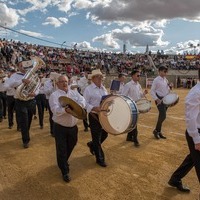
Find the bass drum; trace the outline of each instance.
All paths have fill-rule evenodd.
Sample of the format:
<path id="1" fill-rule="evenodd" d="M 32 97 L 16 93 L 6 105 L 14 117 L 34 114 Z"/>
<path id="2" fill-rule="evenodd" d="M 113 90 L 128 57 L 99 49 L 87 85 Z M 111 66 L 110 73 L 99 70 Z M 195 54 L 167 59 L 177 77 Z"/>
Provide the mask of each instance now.
<path id="1" fill-rule="evenodd" d="M 121 95 L 108 95 L 108 97 L 103 100 L 100 106 L 101 107 L 101 111 L 99 115 L 99 120 L 101 125 L 105 131 L 111 134 L 116 135 L 129 132 L 136 127 L 138 118 L 138 110 L 136 105 L 134 101 L 133 101 L 128 97 Z"/>
<path id="2" fill-rule="evenodd" d="M 163 100 L 163 105 L 164 103 L 167 107 L 171 107 L 174 106 L 178 103 L 179 99 L 179 96 L 175 93 L 170 93 L 164 97 Z"/>

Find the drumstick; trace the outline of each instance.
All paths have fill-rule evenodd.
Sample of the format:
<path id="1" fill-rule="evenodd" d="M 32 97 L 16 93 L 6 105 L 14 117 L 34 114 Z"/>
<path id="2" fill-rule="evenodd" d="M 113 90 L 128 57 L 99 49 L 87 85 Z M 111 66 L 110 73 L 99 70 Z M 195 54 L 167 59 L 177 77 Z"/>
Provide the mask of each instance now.
<path id="1" fill-rule="evenodd" d="M 101 110 L 99 111 L 101 112 L 110 112 L 110 109 L 103 109 Z"/>

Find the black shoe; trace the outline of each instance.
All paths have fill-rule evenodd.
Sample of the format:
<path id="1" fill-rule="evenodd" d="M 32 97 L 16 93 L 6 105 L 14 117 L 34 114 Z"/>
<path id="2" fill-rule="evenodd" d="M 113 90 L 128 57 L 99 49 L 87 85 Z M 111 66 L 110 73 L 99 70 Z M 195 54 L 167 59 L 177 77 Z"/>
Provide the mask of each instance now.
<path id="1" fill-rule="evenodd" d="M 159 137 L 162 139 L 168 139 L 161 133 L 159 133 Z"/>
<path id="2" fill-rule="evenodd" d="M 3 120 L 3 118 L 0 118 L 0 122 L 4 121 Z"/>
<path id="3" fill-rule="evenodd" d="M 86 128 L 85 127 L 84 132 L 88 132 L 88 128 Z"/>
<path id="4" fill-rule="evenodd" d="M 100 166 L 103 167 L 107 167 L 107 164 L 103 161 L 100 162 L 100 161 L 95 162 Z"/>
<path id="5" fill-rule="evenodd" d="M 34 114 L 34 120 L 38 119 L 37 118 L 36 114 L 35 116 Z"/>
<path id="6" fill-rule="evenodd" d="M 40 126 L 40 129 L 43 129 L 43 126 Z"/>
<path id="7" fill-rule="evenodd" d="M 160 139 L 159 132 L 156 131 L 158 130 L 154 130 L 153 132 L 154 136 L 156 139 Z"/>
<path id="8" fill-rule="evenodd" d="M 94 150 L 93 149 L 92 142 L 88 142 L 87 145 L 89 148 L 91 154 L 94 155 Z"/>
<path id="9" fill-rule="evenodd" d="M 190 189 L 184 186 L 183 185 L 181 180 L 179 181 L 171 179 L 168 181 L 168 184 L 173 187 L 176 187 L 179 191 L 184 192 L 185 192 L 189 193 L 190 191 Z"/>
<path id="10" fill-rule="evenodd" d="M 21 132 L 21 128 L 17 128 L 17 131 L 20 132 Z"/>
<path id="11" fill-rule="evenodd" d="M 25 148 L 29 148 L 29 144 L 28 143 L 24 143 L 23 146 Z"/>
<path id="12" fill-rule="evenodd" d="M 64 176 L 63 174 L 63 179 L 64 181 L 69 183 L 71 180 L 71 176 L 70 178 L 69 174 L 65 174 Z"/>
<path id="13" fill-rule="evenodd" d="M 128 137 L 127 136 L 126 141 L 130 141 L 133 142 L 133 138 Z"/>
<path id="14" fill-rule="evenodd" d="M 2 118 L 7 119 L 7 117 L 5 116 Z"/>
<path id="15" fill-rule="evenodd" d="M 135 141 L 134 144 L 135 147 L 139 147 L 140 145 L 138 141 Z"/>
<path id="16" fill-rule="evenodd" d="M 7 128 L 12 129 L 13 126 L 12 125 Z"/>

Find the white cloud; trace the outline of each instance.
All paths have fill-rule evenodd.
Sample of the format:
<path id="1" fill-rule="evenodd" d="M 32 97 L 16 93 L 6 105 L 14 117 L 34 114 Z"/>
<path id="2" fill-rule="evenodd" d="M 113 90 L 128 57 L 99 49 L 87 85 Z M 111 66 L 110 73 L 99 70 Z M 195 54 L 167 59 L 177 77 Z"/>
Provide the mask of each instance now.
<path id="1" fill-rule="evenodd" d="M 68 19 L 63 17 L 60 17 L 59 20 L 64 23 L 66 23 L 64 24 L 68 23 Z"/>
<path id="2" fill-rule="evenodd" d="M 53 38 L 50 36 L 44 35 L 40 33 L 36 32 L 29 31 L 23 30 L 22 29 L 18 31 L 24 34 L 26 34 L 30 36 L 42 38 Z"/>
<path id="3" fill-rule="evenodd" d="M 78 49 L 88 50 L 93 51 L 98 51 L 98 49 L 93 47 L 92 47 L 90 43 L 86 41 L 82 41 L 84 42 L 76 43 L 77 44 L 76 47 Z"/>
<path id="4" fill-rule="evenodd" d="M 0 24 L 4 26 L 6 25 L 8 27 L 13 27 L 17 25 L 19 23 L 20 17 L 17 13 L 15 9 L 9 8 L 8 8 L 6 4 L 0 3 Z"/>
<path id="5" fill-rule="evenodd" d="M 120 47 L 120 46 L 117 41 L 117 38 L 114 38 L 112 33 L 107 33 L 109 34 L 104 34 L 101 36 L 93 38 L 93 42 L 101 42 L 106 46 L 109 48 L 119 49 Z"/>
<path id="6" fill-rule="evenodd" d="M 54 17 L 47 17 L 44 23 L 41 24 L 46 25 L 53 25 L 55 27 L 59 27 L 63 24 L 62 23 L 61 21 Z"/>

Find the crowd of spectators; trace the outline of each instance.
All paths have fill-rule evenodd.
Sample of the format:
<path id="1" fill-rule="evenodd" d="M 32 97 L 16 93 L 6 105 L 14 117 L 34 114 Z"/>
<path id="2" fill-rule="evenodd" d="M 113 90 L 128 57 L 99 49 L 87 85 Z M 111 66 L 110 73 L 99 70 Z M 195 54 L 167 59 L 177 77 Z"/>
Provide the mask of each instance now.
<path id="1" fill-rule="evenodd" d="M 111 53 L 101 52 L 97 52 L 85 51 L 77 49 L 71 49 L 51 47 L 39 45 L 24 43 L 17 41 L 2 39 L 0 39 L 0 68 L 5 70 L 12 66 L 15 67 L 18 62 L 29 59 L 33 55 L 41 57 L 46 63 L 46 68 L 43 70 L 50 71 L 60 71 L 70 73 L 74 75 L 79 75 L 83 71 L 90 71 L 93 69 L 99 68 L 103 70 L 106 74 L 115 73 L 124 73 L 129 74 L 133 68 L 139 68 L 143 74 L 147 74 L 154 71 L 146 54 Z M 179 70 L 184 70 L 197 69 L 200 63 L 200 55 L 193 56 L 193 59 L 187 59 L 186 55 L 165 55 L 163 51 L 159 52 L 159 51 L 155 54 L 151 54 L 151 52 L 148 52 L 152 58 L 156 68 L 157 67 L 162 64 L 172 69 Z"/>

